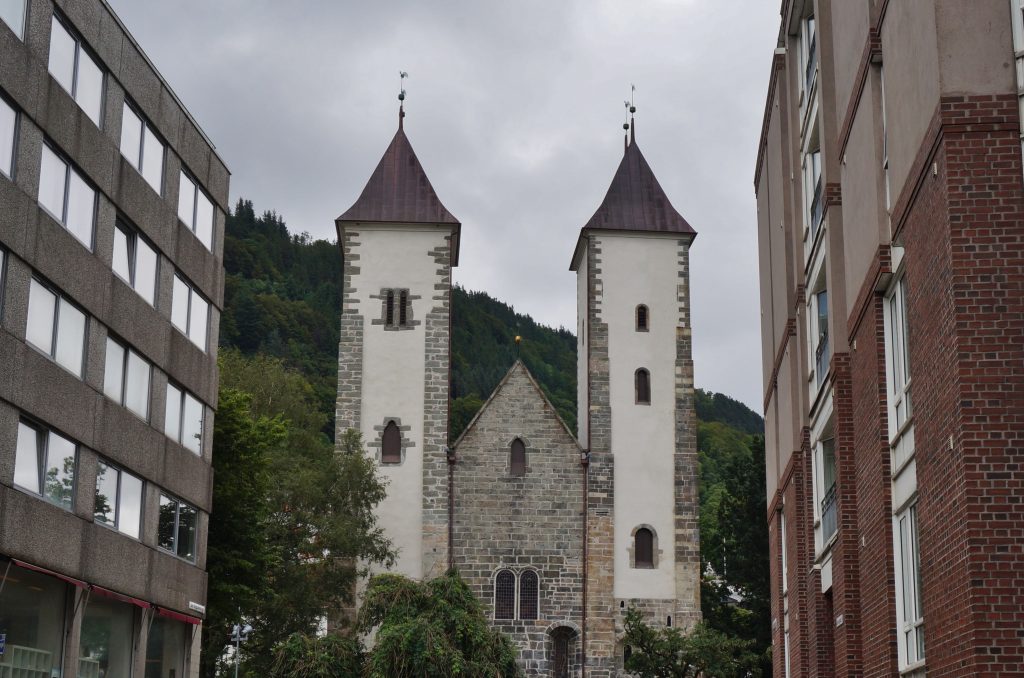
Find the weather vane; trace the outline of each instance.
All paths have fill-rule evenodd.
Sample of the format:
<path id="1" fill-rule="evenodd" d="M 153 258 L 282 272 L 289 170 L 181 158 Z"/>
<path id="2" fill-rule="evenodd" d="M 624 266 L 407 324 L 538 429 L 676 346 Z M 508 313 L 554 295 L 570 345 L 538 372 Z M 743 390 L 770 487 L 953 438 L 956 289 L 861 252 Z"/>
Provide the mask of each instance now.
<path id="1" fill-rule="evenodd" d="M 398 96 L 399 101 L 404 101 L 406 93 L 404 87 L 404 79 L 408 78 L 408 73 L 404 71 L 400 71 L 400 92 Z"/>

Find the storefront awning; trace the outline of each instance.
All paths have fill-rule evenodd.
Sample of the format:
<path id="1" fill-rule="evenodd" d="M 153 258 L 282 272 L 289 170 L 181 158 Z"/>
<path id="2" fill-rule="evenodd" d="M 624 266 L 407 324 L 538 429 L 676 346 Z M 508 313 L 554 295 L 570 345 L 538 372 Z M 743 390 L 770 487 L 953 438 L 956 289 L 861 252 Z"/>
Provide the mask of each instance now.
<path id="1" fill-rule="evenodd" d="M 91 592 L 123 602 L 143 608 L 151 608 L 152 606 L 149 602 L 127 595 L 118 593 L 93 584 L 90 588 Z"/>
<path id="2" fill-rule="evenodd" d="M 154 606 L 154 608 L 159 615 L 178 621 L 195 625 L 201 624 L 202 620 L 198 618 L 171 610 Z"/>
<path id="3" fill-rule="evenodd" d="M 78 587 L 87 588 L 88 584 L 85 582 L 59 573 L 12 558 L 11 561 L 17 566 L 32 571 L 57 578 Z"/>

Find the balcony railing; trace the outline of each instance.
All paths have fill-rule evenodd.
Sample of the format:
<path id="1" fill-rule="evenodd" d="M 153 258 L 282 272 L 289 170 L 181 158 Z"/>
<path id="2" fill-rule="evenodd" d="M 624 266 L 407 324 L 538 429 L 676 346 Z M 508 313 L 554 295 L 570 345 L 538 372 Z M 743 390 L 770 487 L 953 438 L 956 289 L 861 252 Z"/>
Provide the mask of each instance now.
<path id="1" fill-rule="evenodd" d="M 821 502 L 822 539 L 826 543 L 837 530 L 836 493 L 836 486 L 834 482 L 826 492 Z"/>
<path id="2" fill-rule="evenodd" d="M 817 64 L 816 45 L 816 34 L 813 34 L 808 48 L 807 59 L 805 70 L 805 89 L 809 96 L 815 77 Z"/>
<path id="3" fill-rule="evenodd" d="M 810 242 L 813 243 L 822 220 L 823 214 L 822 185 L 820 176 L 816 183 L 810 209 L 811 231 L 811 237 Z"/>
<path id="4" fill-rule="evenodd" d="M 816 385 L 820 387 L 828 371 L 831 356 L 830 351 L 830 344 L 828 335 L 826 334 L 820 338 L 815 353 L 815 367 Z"/>

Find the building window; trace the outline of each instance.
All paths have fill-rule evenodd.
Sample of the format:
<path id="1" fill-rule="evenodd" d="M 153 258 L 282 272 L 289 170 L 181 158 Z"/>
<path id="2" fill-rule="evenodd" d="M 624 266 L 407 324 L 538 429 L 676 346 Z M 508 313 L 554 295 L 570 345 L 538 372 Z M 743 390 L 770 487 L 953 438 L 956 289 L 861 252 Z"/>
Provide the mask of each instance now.
<path id="1" fill-rule="evenodd" d="M 9 27 L 15 34 L 20 39 L 24 40 L 24 32 L 26 12 L 26 0 L 0 0 L 0 17 Z"/>
<path id="2" fill-rule="evenodd" d="M 123 109 L 123 113 L 120 148 L 122 154 L 135 169 L 139 171 L 147 182 L 158 194 L 162 194 L 165 148 L 153 129 L 126 100 Z"/>
<path id="3" fill-rule="evenodd" d="M 169 437 L 197 455 L 201 455 L 202 448 L 203 420 L 204 407 L 201 402 L 191 394 L 169 383 L 167 389 L 165 416 L 165 434 Z"/>
<path id="4" fill-rule="evenodd" d="M 201 350 L 206 351 L 207 345 L 209 303 L 176 273 L 174 280 L 171 321 L 173 325 L 189 338 Z"/>
<path id="5" fill-rule="evenodd" d="M 59 156 L 52 148 L 44 143 L 42 150 L 38 199 L 40 205 L 86 247 L 92 251 L 97 198 L 96 192 L 84 179 L 74 167 Z"/>
<path id="6" fill-rule="evenodd" d="M 399 294 L 399 317 L 398 324 L 403 327 L 408 325 L 408 290 L 401 290 Z"/>
<path id="7" fill-rule="evenodd" d="M 901 668 L 923 661 L 925 657 L 924 629 L 917 519 L 916 502 L 895 517 L 897 546 L 897 610 L 900 632 L 900 650 Z"/>
<path id="8" fill-rule="evenodd" d="M 783 594 L 786 594 L 788 587 L 788 565 L 786 521 L 784 507 L 779 513 L 780 539 L 780 547 L 782 571 L 782 578 L 781 589 Z"/>
<path id="9" fill-rule="evenodd" d="M 195 562 L 196 554 L 197 510 L 196 508 L 180 500 L 161 493 L 158 526 L 158 546 L 162 549 L 188 561 Z"/>
<path id="10" fill-rule="evenodd" d="M 1014 50 L 1016 57 L 1016 81 L 1018 93 L 1018 101 L 1020 110 L 1021 128 L 1021 139 L 1024 143 L 1024 0 L 1010 0 L 1011 6 L 1011 18 Z"/>
<path id="11" fill-rule="evenodd" d="M 415 323 L 412 318 L 412 309 L 411 302 L 413 298 L 408 289 L 383 288 L 379 297 L 382 301 L 382 311 L 380 319 L 375 319 L 371 322 L 378 325 L 383 324 L 385 329 L 391 330 L 411 328 Z"/>
<path id="12" fill-rule="evenodd" d="M 13 566 L 7 574 L 0 596 L 0 633 L 6 634 L 6 652 L 0 663 L 0 676 L 25 676 L 40 677 L 61 676 L 64 646 L 68 586 L 62 580 Z M 4 571 L 10 565 L 5 562 Z"/>
<path id="13" fill-rule="evenodd" d="M 114 401 L 130 410 L 144 420 L 148 420 L 148 411 L 150 395 L 151 364 L 133 350 L 108 337 L 107 341 L 104 377 L 104 393 Z"/>
<path id="14" fill-rule="evenodd" d="M 15 464 L 15 485 L 42 497 L 48 501 L 67 510 L 72 510 L 77 456 L 77 444 L 54 432 L 42 429 L 23 421 L 19 422 Z"/>
<path id="15" fill-rule="evenodd" d="M 885 320 L 886 336 L 887 373 L 889 384 L 888 393 L 890 441 L 897 443 L 911 421 L 913 413 L 911 393 L 911 381 L 907 335 L 907 285 L 905 275 L 900 275 L 885 300 L 886 316 Z M 912 453 L 912 449 L 903 454 L 907 456 Z"/>
<path id="16" fill-rule="evenodd" d="M 836 477 L 835 442 L 834 437 L 820 441 L 819 452 L 821 464 L 821 490 L 820 511 L 823 545 L 837 532 L 837 500 Z"/>
<path id="17" fill-rule="evenodd" d="M 133 230 L 119 222 L 115 226 L 112 265 L 114 273 L 135 290 L 149 305 L 154 306 L 157 286 L 159 258 L 155 250 Z"/>
<path id="18" fill-rule="evenodd" d="M 520 575 L 519 584 L 519 619 L 524 620 L 534 620 L 538 619 L 539 596 L 539 578 L 536 572 L 531 570 L 526 570 Z"/>
<path id="19" fill-rule="evenodd" d="M 386 292 L 385 311 L 385 322 L 386 326 L 394 326 L 394 307 L 395 297 L 393 289 Z"/>
<path id="20" fill-rule="evenodd" d="M 879 68 L 880 90 L 880 100 L 882 132 L 883 154 L 882 166 L 883 170 L 885 187 L 885 205 L 888 213 L 891 208 L 891 187 L 889 171 L 889 155 L 888 132 L 886 98 L 886 92 L 884 70 L 884 66 Z M 1022 62 L 1018 57 L 1018 74 L 1021 73 L 1020 69 Z"/>
<path id="21" fill-rule="evenodd" d="M 645 305 L 641 304 L 636 307 L 636 331 L 645 332 L 649 330 L 649 308 Z"/>
<path id="22" fill-rule="evenodd" d="M 510 455 L 510 474 L 513 476 L 525 476 L 526 472 L 526 450 L 525 445 L 519 437 L 511 442 Z"/>
<path id="23" fill-rule="evenodd" d="M 655 564 L 654 559 L 654 535 L 652 530 L 645 527 L 641 527 L 634 532 L 634 568 L 654 568 Z"/>
<path id="24" fill-rule="evenodd" d="M 30 291 L 26 335 L 26 341 L 78 377 L 82 377 L 84 365 L 85 347 L 87 332 L 87 316 L 69 301 L 33 278 L 30 284 Z"/>
<path id="25" fill-rule="evenodd" d="M 384 429 L 381 442 L 381 462 L 387 464 L 396 464 L 402 461 L 401 449 L 402 449 L 401 433 L 395 421 L 391 420 L 387 424 Z"/>
<path id="26" fill-rule="evenodd" d="M 55 79 L 72 97 L 95 124 L 100 127 L 102 111 L 104 82 L 104 72 L 97 63 L 84 49 L 82 41 L 72 34 L 61 20 L 55 14 L 52 20 L 49 59 L 49 71 Z"/>
<path id="27" fill-rule="evenodd" d="M 829 337 L 829 303 L 826 270 L 823 264 L 812 277 L 814 282 L 810 285 L 807 303 L 807 326 L 810 364 L 808 368 L 811 385 L 811 399 L 813 400 L 818 390 L 824 382 L 829 370 L 831 359 L 831 349 Z"/>
<path id="28" fill-rule="evenodd" d="M 185 676 L 186 643 L 191 641 L 191 635 L 186 624 L 161 616 L 153 616 L 149 630 L 146 648 L 146 667 L 145 678 L 173 678 Z"/>
<path id="29" fill-rule="evenodd" d="M 14 170 L 14 156 L 16 144 L 17 122 L 18 116 L 14 108 L 8 104 L 6 100 L 0 97 L 0 173 L 9 178 L 13 178 Z M 4 0 L 0 0 L 0 6 L 2 8 Z"/>
<path id="30" fill-rule="evenodd" d="M 82 619 L 79 652 L 79 665 L 78 674 L 81 678 L 107 676 L 132 676 L 132 654 L 135 635 L 135 608 L 132 604 L 106 598 L 95 589 L 87 599 Z"/>
<path id="31" fill-rule="evenodd" d="M 801 31 L 801 44 L 800 55 L 804 78 L 803 82 L 805 97 L 809 97 L 811 91 L 816 80 L 817 66 L 816 22 L 814 16 L 807 16 L 802 22 Z"/>
<path id="32" fill-rule="evenodd" d="M 213 204 L 195 180 L 183 171 L 180 176 L 178 210 L 178 215 L 180 219 L 197 237 L 207 249 L 212 251 L 212 244 L 214 220 L 214 209 Z"/>
<path id="33" fill-rule="evenodd" d="M 514 619 L 515 607 L 515 585 L 516 587 L 515 575 L 509 570 L 500 570 L 495 577 L 494 592 L 494 618 L 497 620 L 510 620 Z"/>
<path id="34" fill-rule="evenodd" d="M 135 476 L 104 462 L 98 462 L 94 513 L 95 521 L 111 527 L 135 539 L 139 539 L 143 501 L 143 481 Z"/>
<path id="35" fill-rule="evenodd" d="M 650 375 L 647 369 L 641 368 L 636 370 L 635 375 L 635 399 L 637 404 L 650 404 L 651 400 L 650 389 Z"/>

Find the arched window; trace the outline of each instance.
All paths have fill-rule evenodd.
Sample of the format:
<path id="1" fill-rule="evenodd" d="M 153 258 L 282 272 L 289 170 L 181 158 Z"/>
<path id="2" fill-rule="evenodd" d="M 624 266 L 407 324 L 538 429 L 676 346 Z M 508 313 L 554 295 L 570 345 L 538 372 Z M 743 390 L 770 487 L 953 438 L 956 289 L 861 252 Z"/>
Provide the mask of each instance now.
<path id="1" fill-rule="evenodd" d="M 652 531 L 647 528 L 640 528 L 635 532 L 634 539 L 634 566 L 637 568 L 654 568 L 654 563 L 653 553 L 654 551 L 654 536 Z"/>
<path id="2" fill-rule="evenodd" d="M 393 290 L 388 290 L 386 294 L 385 323 L 389 327 L 394 325 L 394 316 L 395 296 Z"/>
<path id="3" fill-rule="evenodd" d="M 520 438 L 516 438 L 511 444 L 510 457 L 510 474 L 513 476 L 524 476 L 526 472 L 526 452 L 524 443 Z"/>
<path id="4" fill-rule="evenodd" d="M 649 328 L 649 311 L 646 305 L 641 304 L 636 307 L 636 331 L 641 331 L 646 332 Z"/>
<path id="5" fill-rule="evenodd" d="M 408 290 L 402 290 L 399 295 L 399 326 L 407 326 L 407 316 L 408 294 Z"/>
<path id="6" fill-rule="evenodd" d="M 520 576 L 519 611 L 519 619 L 524 620 L 536 620 L 538 617 L 539 595 L 539 582 L 538 575 L 533 570 L 526 570 Z"/>
<path id="7" fill-rule="evenodd" d="M 401 463 L 401 434 L 394 420 L 390 420 L 384 428 L 381 444 L 382 446 L 381 463 Z"/>
<path id="8" fill-rule="evenodd" d="M 636 370 L 635 377 L 636 403 L 650 404 L 650 375 L 647 369 L 641 368 Z"/>
<path id="9" fill-rule="evenodd" d="M 515 604 L 515 575 L 509 570 L 500 570 L 495 577 L 494 592 L 494 618 L 497 620 L 510 620 L 514 618 Z"/>

